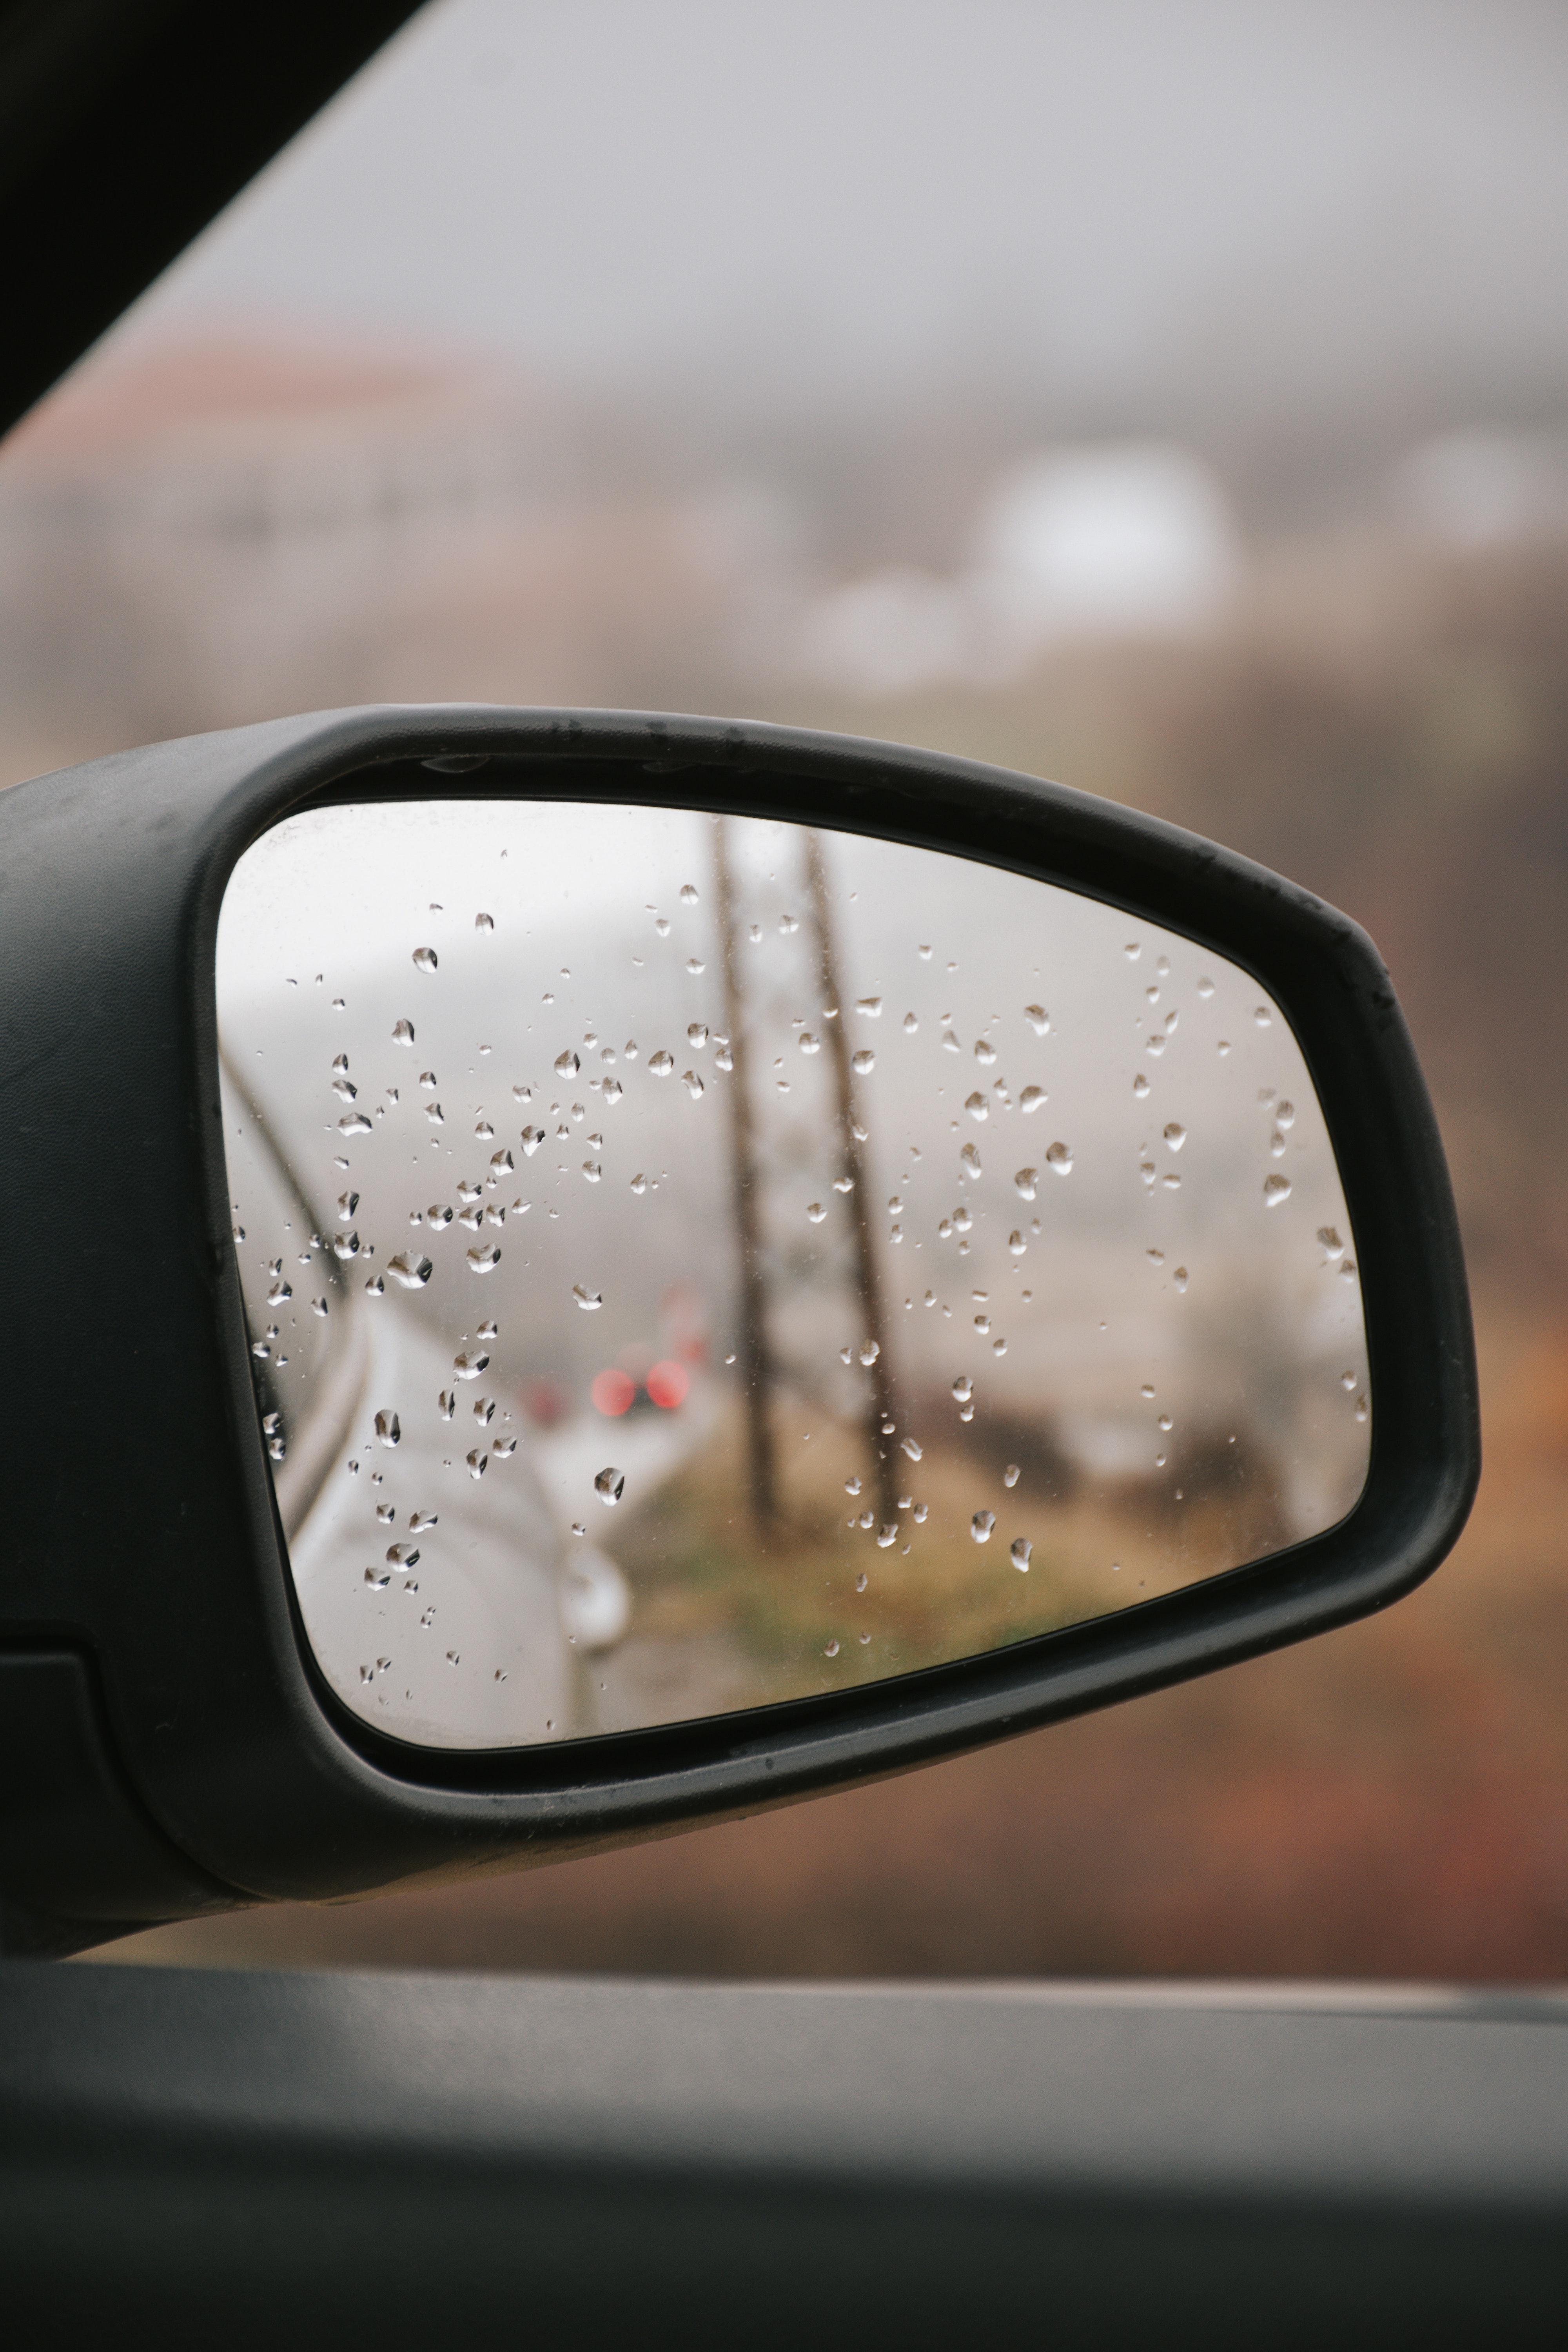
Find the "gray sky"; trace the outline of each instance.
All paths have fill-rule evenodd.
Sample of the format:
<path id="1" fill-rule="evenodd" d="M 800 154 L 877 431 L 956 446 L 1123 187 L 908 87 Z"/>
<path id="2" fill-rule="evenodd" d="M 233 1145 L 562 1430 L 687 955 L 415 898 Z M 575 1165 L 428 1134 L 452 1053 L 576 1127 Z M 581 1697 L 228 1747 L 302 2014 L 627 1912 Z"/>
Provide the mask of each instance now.
<path id="1" fill-rule="evenodd" d="M 1551 407 L 1568 376 L 1568 11 L 1529 0 L 437 0 L 142 305 L 135 331 L 266 315 L 510 352 L 548 376 L 618 395 L 676 394 L 772 415 L 854 409 L 992 380 L 1145 414 L 1164 404 L 1321 409 L 1372 394 L 1418 407 L 1441 384 L 1449 408 Z"/>

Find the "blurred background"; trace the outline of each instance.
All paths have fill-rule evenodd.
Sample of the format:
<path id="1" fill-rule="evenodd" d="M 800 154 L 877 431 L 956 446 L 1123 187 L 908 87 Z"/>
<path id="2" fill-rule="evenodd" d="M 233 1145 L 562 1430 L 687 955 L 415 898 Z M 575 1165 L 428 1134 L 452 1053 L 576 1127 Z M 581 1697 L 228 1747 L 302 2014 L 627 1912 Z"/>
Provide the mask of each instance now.
<path id="1" fill-rule="evenodd" d="M 1388 957 L 1436 1094 L 1465 1220 L 1482 1357 L 1488 1468 L 1471 1528 L 1436 1581 L 1378 1621 L 1100 1717 L 795 1810 L 518 1877 L 155 1932 L 108 1957 L 822 1974 L 1113 1972 L 1555 1979 L 1568 1973 L 1568 1094 L 1557 1074 L 1568 883 L 1568 147 L 1561 133 L 1568 20 L 1542 0 L 1045 5 L 1006 0 L 437 0 L 221 220 L 0 452 L 0 778 L 9 782 L 129 743 L 317 706 L 457 698 L 708 709 L 847 730 L 998 760 L 1178 820 L 1278 866 L 1356 915 Z"/>

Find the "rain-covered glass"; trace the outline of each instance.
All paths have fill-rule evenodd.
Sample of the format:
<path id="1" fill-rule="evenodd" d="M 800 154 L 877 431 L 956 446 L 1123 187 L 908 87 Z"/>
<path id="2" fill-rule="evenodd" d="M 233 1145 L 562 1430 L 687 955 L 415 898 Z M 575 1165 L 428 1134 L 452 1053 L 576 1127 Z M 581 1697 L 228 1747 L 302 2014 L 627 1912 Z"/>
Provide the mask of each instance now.
<path id="1" fill-rule="evenodd" d="M 1250 976 L 1185 940 L 1090 899 L 954 856 L 799 826 L 663 809 L 452 801 L 329 808 L 282 823 L 241 859 L 223 904 L 216 982 L 235 1231 L 262 1419 L 305 1627 L 323 1674 L 356 1714 L 407 1741 L 465 1749 L 581 1737 L 809 1696 L 984 1652 L 1130 1605 L 1276 1551 L 1342 1518 L 1364 1483 L 1370 1430 L 1361 1296 L 1345 1205 L 1321 1114 L 1291 1029 Z"/>

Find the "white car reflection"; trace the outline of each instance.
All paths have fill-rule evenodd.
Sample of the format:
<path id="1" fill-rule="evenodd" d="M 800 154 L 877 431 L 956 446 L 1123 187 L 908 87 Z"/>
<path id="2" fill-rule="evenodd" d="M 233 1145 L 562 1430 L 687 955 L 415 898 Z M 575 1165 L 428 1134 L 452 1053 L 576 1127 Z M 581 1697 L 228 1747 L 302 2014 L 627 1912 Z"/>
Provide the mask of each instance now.
<path id="1" fill-rule="evenodd" d="M 346 1278 L 329 1252 L 299 1248 L 314 1225 L 300 1188 L 257 1109 L 226 1070 L 224 1092 L 231 1180 L 244 1219 L 238 1254 L 279 1507 L 304 1627 L 321 1673 L 352 1711 L 416 1744 L 475 1748 L 588 1734 L 603 1727 L 598 1666 L 631 1625 L 631 1595 L 617 1563 L 571 1522 L 571 1500 L 590 1489 L 607 1424 L 591 1409 L 542 1432 L 490 1381 L 492 1419 L 475 1422 L 472 1392 L 454 1379 L 452 1352 L 394 1292 L 366 1296 L 358 1265 Z M 616 1431 L 641 1494 L 672 1473 L 700 1440 L 712 1408 L 698 1406 Z M 279 1271 L 299 1265 L 303 1292 L 320 1283 L 325 1316 Z"/>

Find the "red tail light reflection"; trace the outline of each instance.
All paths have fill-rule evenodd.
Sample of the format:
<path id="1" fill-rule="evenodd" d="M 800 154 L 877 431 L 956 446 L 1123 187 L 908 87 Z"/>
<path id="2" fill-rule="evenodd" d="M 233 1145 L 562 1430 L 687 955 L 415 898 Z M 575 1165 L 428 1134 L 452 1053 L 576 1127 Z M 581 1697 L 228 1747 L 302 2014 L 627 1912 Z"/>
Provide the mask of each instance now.
<path id="1" fill-rule="evenodd" d="M 637 1400 L 638 1383 L 625 1370 L 612 1366 L 598 1372 L 591 1381 L 590 1395 L 594 1406 L 604 1416 L 616 1419 L 625 1414 Z M 690 1385 L 686 1369 L 671 1359 L 654 1363 L 641 1386 L 649 1402 L 664 1410 L 675 1410 L 684 1402 Z"/>
<path id="2" fill-rule="evenodd" d="M 609 1417 L 620 1417 L 629 1409 L 637 1394 L 637 1385 L 624 1370 L 611 1367 L 597 1373 L 591 1383 L 590 1394 L 594 1405 L 601 1414 Z"/>

